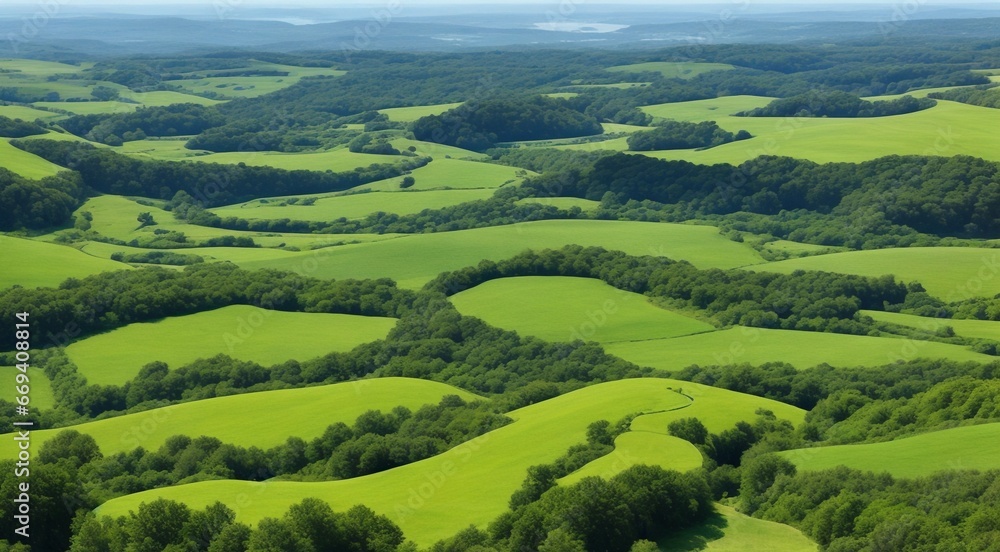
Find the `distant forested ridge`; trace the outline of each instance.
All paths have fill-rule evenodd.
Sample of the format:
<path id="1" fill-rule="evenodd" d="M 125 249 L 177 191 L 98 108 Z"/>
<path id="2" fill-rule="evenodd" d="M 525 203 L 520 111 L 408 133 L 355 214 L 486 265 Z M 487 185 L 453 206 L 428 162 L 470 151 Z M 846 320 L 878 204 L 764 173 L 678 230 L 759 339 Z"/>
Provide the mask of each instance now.
<path id="1" fill-rule="evenodd" d="M 894 100 L 868 101 L 850 93 L 833 90 L 827 91 L 815 91 L 786 98 L 776 99 L 766 106 L 743 112 L 737 113 L 738 116 L 757 117 L 880 117 L 910 113 L 933 107 L 937 103 L 932 99 L 927 98 L 917 99 L 908 95 Z"/>
<path id="2" fill-rule="evenodd" d="M 530 98 L 495 99 L 466 103 L 442 114 L 424 117 L 414 122 L 412 129 L 415 137 L 419 140 L 443 143 L 475 151 L 482 151 L 494 146 L 498 142 L 506 142 L 566 138 L 600 134 L 604 130 L 598 121 L 572 109 L 563 100 L 537 96 Z"/>

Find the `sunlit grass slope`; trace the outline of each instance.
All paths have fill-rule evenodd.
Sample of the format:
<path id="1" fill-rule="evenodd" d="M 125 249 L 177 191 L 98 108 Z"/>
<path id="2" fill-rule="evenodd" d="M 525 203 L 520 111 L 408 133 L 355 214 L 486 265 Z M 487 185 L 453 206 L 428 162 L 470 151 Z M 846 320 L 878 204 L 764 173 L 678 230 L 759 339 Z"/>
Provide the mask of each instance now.
<path id="1" fill-rule="evenodd" d="M 737 327 L 726 330 L 676 338 L 608 344 L 605 348 L 610 353 L 637 364 L 668 370 L 677 370 L 695 364 L 703 366 L 745 363 L 758 364 L 773 361 L 787 362 L 801 370 L 823 363 L 841 367 L 876 366 L 914 358 L 942 358 L 960 361 L 992 362 L 995 358 L 958 345 L 903 339 L 849 335 L 829 333 Z"/>
<path id="2" fill-rule="evenodd" d="M 570 341 L 578 339 L 603 343 L 637 341 L 686 335 L 715 330 L 710 324 L 652 305 L 645 296 L 617 289 L 597 279 L 552 276 L 548 277 L 518 277 L 493 280 L 452 296 L 451 300 L 462 314 L 480 318 L 492 325 L 551 341 Z"/>
<path id="3" fill-rule="evenodd" d="M 266 366 L 291 359 L 305 360 L 336 351 L 347 351 L 360 344 L 385 337 L 396 319 L 347 315 L 272 311 L 249 306 L 237 305 L 185 316 L 166 318 L 157 322 L 132 324 L 78 341 L 68 346 L 66 352 L 91 384 L 121 384 L 134 377 L 145 364 L 160 360 L 175 368 L 197 359 L 223 354 L 239 359 L 255 361 Z"/>
<path id="4" fill-rule="evenodd" d="M 232 504 L 242 495 L 238 516 L 242 521 L 255 523 L 265 516 L 279 516 L 292 504 L 308 496 L 318 496 L 340 511 L 361 502 L 398 523 L 407 536 L 421 546 L 427 546 L 471 524 L 483 527 L 506 509 L 510 494 L 519 487 L 529 466 L 554 461 L 572 445 L 585 441 L 586 426 L 599 419 L 616 420 L 629 413 L 655 411 L 688 406 L 677 411 L 696 417 L 706 409 L 721 411 L 730 421 L 727 427 L 739 420 L 752 418 L 755 408 L 774 402 L 751 397 L 744 406 L 733 398 L 741 395 L 723 390 L 711 390 L 717 399 L 695 397 L 695 402 L 667 388 L 688 384 L 671 380 L 649 379 L 630 379 L 596 385 L 511 412 L 516 422 L 435 457 L 385 472 L 349 480 L 318 483 L 215 481 L 166 488 L 127 496 L 106 503 L 97 512 L 103 515 L 123 515 L 143 502 L 162 497 L 182 501 L 197 509 L 217 500 Z"/>
<path id="5" fill-rule="evenodd" d="M 148 450 L 156 450 L 171 436 L 178 435 L 215 437 L 223 442 L 248 447 L 254 446 L 266 449 L 285 442 L 289 436 L 296 436 L 308 441 L 321 435 L 329 425 L 339 422 L 352 425 L 358 416 L 369 410 L 389 411 L 400 405 L 415 410 L 426 404 L 437 404 L 444 395 L 457 395 L 466 400 L 476 400 L 476 395 L 441 383 L 409 378 L 382 378 L 320 386 L 242 394 L 195 401 L 73 426 L 74 430 L 93 436 L 104 455 L 129 451 L 140 446 Z M 47 429 L 32 432 L 32 446 L 37 447 L 64 429 Z M 0 457 L 8 458 L 16 454 L 16 443 L 5 438 L 0 446 Z"/>
<path id="6" fill-rule="evenodd" d="M 654 255 L 686 260 L 701 268 L 713 267 L 728 268 L 762 262 L 758 253 L 748 246 L 728 240 L 713 227 L 676 224 L 586 220 L 553 220 L 451 232 L 412 235 L 375 243 L 351 245 L 292 255 L 285 259 L 243 263 L 246 268 L 285 268 L 307 256 L 313 257 L 317 265 L 313 275 L 322 278 L 368 278 L 391 277 L 405 287 L 416 288 L 443 272 L 477 264 L 483 259 L 500 260 L 511 257 L 527 249 L 559 248 L 569 244 L 603 247 L 636 255 Z"/>
<path id="7" fill-rule="evenodd" d="M 822 470 L 842 465 L 863 471 L 888 472 L 897 477 L 908 478 L 924 476 L 943 470 L 978 470 L 982 471 L 1000 469 L 1000 423 L 993 423 L 947 429 L 882 443 L 831 446 L 792 450 L 778 453 L 796 465 L 799 470 Z"/>

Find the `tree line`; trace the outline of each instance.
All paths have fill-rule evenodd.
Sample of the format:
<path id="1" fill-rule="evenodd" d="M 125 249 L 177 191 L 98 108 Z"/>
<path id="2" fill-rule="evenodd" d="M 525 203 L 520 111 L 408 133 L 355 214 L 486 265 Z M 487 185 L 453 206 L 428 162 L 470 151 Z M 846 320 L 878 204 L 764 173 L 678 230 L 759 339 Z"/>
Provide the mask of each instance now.
<path id="1" fill-rule="evenodd" d="M 908 95 L 892 100 L 872 101 L 864 100 L 853 94 L 836 90 L 815 90 L 807 93 L 774 100 L 766 106 L 735 114 L 739 116 L 754 117 L 880 117 L 910 113 L 934 107 L 937 103 L 933 99 L 925 98 L 917 99 Z"/>
<path id="2" fill-rule="evenodd" d="M 169 200 L 179 191 L 185 191 L 206 207 L 235 203 L 261 197 L 316 193 L 345 190 L 366 183 L 398 176 L 428 163 L 430 158 L 408 158 L 392 164 L 379 164 L 340 173 L 303 170 L 283 170 L 265 166 L 231 165 L 213 163 L 142 160 L 83 143 L 43 140 L 32 140 L 13 143 L 18 147 L 54 163 L 70 167 L 81 175 L 84 184 L 100 192 L 119 195 L 132 195 Z"/>

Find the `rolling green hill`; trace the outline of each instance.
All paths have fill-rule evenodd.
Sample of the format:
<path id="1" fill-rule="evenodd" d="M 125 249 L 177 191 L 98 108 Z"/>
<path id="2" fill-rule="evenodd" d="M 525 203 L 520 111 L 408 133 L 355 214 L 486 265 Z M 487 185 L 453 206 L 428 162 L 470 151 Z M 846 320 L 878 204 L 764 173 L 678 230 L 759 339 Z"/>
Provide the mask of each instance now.
<path id="1" fill-rule="evenodd" d="M 25 177 L 33 179 L 38 179 L 54 175 L 60 171 L 65 169 L 46 160 L 21 150 L 11 145 L 9 139 L 0 138 L 0 156 L 3 168 Z"/>
<path id="2" fill-rule="evenodd" d="M 406 122 L 412 122 L 422 117 L 433 115 L 439 115 L 444 112 L 459 106 L 461 102 L 457 103 L 453 103 L 407 107 L 383 109 L 378 111 L 388 116 L 391 121 Z"/>
<path id="3" fill-rule="evenodd" d="M 805 118 L 737 117 L 730 115 L 741 110 L 766 105 L 770 99 L 752 96 L 734 96 L 724 98 L 648 106 L 642 109 L 655 117 L 692 121 L 713 120 L 726 131 L 748 130 L 754 138 L 702 150 L 678 150 L 643 152 L 642 154 L 663 159 L 677 159 L 704 164 L 726 163 L 738 164 L 761 155 L 788 156 L 821 162 L 861 162 L 889 155 L 970 155 L 990 160 L 1000 160 L 1000 139 L 992 131 L 1000 122 L 1000 110 L 940 100 L 933 108 L 903 115 L 868 118 Z M 628 146 L 623 138 L 592 144 L 566 145 L 558 148 L 583 150 L 602 149 L 625 151 Z"/>
<path id="4" fill-rule="evenodd" d="M 991 362 L 996 358 L 975 352 L 962 346 L 924 341 L 815 332 L 736 327 L 726 330 L 668 339 L 613 343 L 605 347 L 608 352 L 639 365 L 669 370 L 678 370 L 693 364 L 705 366 L 746 363 L 757 364 L 772 361 L 783 361 L 803 370 L 822 363 L 840 367 L 875 366 L 916 358 L 943 358 L 961 361 Z"/>
<path id="5" fill-rule="evenodd" d="M 16 285 L 27 287 L 53 287 L 70 277 L 80 278 L 101 272 L 128 269 L 128 265 L 92 256 L 71 247 L 12 237 L 0 234 L 0 262 L 5 268 L 0 274 L 0 289 Z"/>
<path id="6" fill-rule="evenodd" d="M 30 400 L 29 409 L 34 410 L 52 408 L 55 404 L 54 396 L 50 381 L 39 367 L 28 369 L 30 391 L 28 396 Z M 0 386 L 0 399 L 13 403 L 17 395 L 15 389 L 15 375 L 21 372 L 14 366 L 0 366 L 0 381 L 4 381 L 4 385 Z"/>
<path id="7" fill-rule="evenodd" d="M 784 451 L 779 454 L 794 463 L 799 470 L 822 470 L 842 465 L 859 470 L 891 473 L 894 477 L 907 478 L 925 476 L 940 470 L 991 470 L 1000 469 L 1000 422 L 947 429 L 881 443 L 819 447 Z"/>
<path id="8" fill-rule="evenodd" d="M 577 339 L 606 343 L 639 341 L 687 335 L 715 330 L 714 326 L 690 317 L 654 306 L 642 295 L 619 290 L 599 280 L 569 277 L 516 277 L 493 280 L 452 296 L 451 301 L 461 313 L 480 318 L 492 325 L 551 341 L 571 341 Z"/>
<path id="9" fill-rule="evenodd" d="M 195 401 L 73 426 L 74 430 L 93 436 L 104 455 L 129 451 L 140 446 L 148 450 L 156 450 L 173 435 L 208 436 L 245 447 L 255 446 L 265 449 L 284 443 L 289 436 L 296 436 L 308 441 L 321 435 L 328 426 L 337 422 L 352 425 L 357 417 L 369 410 L 389 411 L 399 405 L 415 410 L 426 404 L 437 404 L 443 396 L 453 394 L 468 400 L 477 399 L 476 395 L 441 383 L 409 378 L 382 378 L 311 387 L 242 394 Z M 63 429 L 48 429 L 32 432 L 32 446 L 37 447 L 57 434 Z M 16 454 L 15 442 L 5 438 L 0 446 L 0 458 L 9 458 Z"/>
<path id="10" fill-rule="evenodd" d="M 894 275 L 904 282 L 919 281 L 929 293 L 948 302 L 957 301 L 974 297 L 992 297 L 1000 292 L 1000 250 L 985 248 L 949 247 L 929 248 L 925 247 L 853 251 L 786 260 L 755 266 L 754 270 L 769 271 L 789 274 L 797 270 L 815 270 L 869 276 Z"/>
<path id="11" fill-rule="evenodd" d="M 437 209 L 471 201 L 487 199 L 493 195 L 494 191 L 490 189 L 471 189 L 467 190 L 440 190 L 401 192 L 377 192 L 353 194 L 319 199 L 313 205 L 289 204 L 282 205 L 278 202 L 257 200 L 237 205 L 211 210 L 221 217 L 233 216 L 246 219 L 262 219 L 271 220 L 285 218 L 295 220 L 320 221 L 332 221 L 342 217 L 350 219 L 358 219 L 379 211 L 403 215 L 417 213 L 426 209 Z"/>
<path id="12" fill-rule="evenodd" d="M 123 515 L 143 502 L 162 497 L 181 501 L 199 509 L 217 500 L 234 505 L 239 495 L 244 497 L 238 516 L 241 521 L 255 523 L 264 517 L 277 515 L 306 496 L 318 496 L 340 511 L 361 502 L 378 512 L 386 515 L 403 529 L 406 537 L 425 547 L 471 524 L 483 526 L 505 510 L 511 493 L 519 487 L 529 466 L 553 461 L 565 452 L 568 447 L 584 441 L 587 424 L 599 419 L 615 420 L 629 413 L 679 408 L 679 416 L 695 416 L 714 411 L 728 418 L 727 428 L 740 419 L 750 419 L 758 407 L 772 408 L 775 402 L 709 387 L 693 401 L 667 388 L 680 386 L 689 387 L 690 383 L 656 379 L 630 379 L 595 385 L 514 411 L 508 414 L 517 421 L 435 457 L 384 472 L 348 480 L 314 483 L 272 481 L 259 483 L 236 481 L 211 481 L 165 488 L 126 496 L 107 502 L 98 509 L 98 515 Z M 804 412 L 787 406 L 800 421 Z"/>
<path id="13" fill-rule="evenodd" d="M 75 342 L 66 348 L 66 353 L 77 365 L 90 384 L 121 384 L 134 377 L 145 364 L 160 360 L 175 368 L 199 358 L 208 358 L 222 353 L 243 360 L 251 360 L 266 366 L 292 359 L 305 360 L 336 351 L 347 351 L 360 344 L 385 337 L 395 323 L 395 319 L 334 314 L 294 313 L 267 310 L 249 306 L 237 305 L 185 316 L 167 318 L 157 322 L 132 324 Z"/>
<path id="14" fill-rule="evenodd" d="M 816 552 L 820 549 L 817 544 L 811 541 L 797 529 L 782 524 L 749 517 L 728 506 L 716 504 L 717 514 L 708 522 L 699 527 L 682 531 L 671 537 L 658 542 L 661 550 L 676 552 Z"/>
<path id="15" fill-rule="evenodd" d="M 417 288 L 441 273 L 473 265 L 484 259 L 499 260 L 511 257 L 527 249 L 558 248 L 568 244 L 605 247 L 637 255 L 655 255 L 690 261 L 696 266 L 729 268 L 763 262 L 757 252 L 745 245 L 731 241 L 720 235 L 715 227 L 677 224 L 584 220 L 552 220 L 450 232 L 410 235 L 382 242 L 351 245 L 292 255 L 280 260 L 254 261 L 240 264 L 247 269 L 267 268 L 286 269 L 310 257 L 317 263 L 316 278 L 368 278 L 389 277 L 395 279 L 402 287 Z M 399 259 L 409 259 L 405 264 Z"/>
<path id="16" fill-rule="evenodd" d="M 1000 340 L 1000 322 L 980 320 L 970 320 L 926 317 L 896 313 L 862 310 L 862 314 L 869 316 L 878 321 L 887 322 L 933 332 L 949 327 L 953 329 L 956 335 L 963 337 Z"/>

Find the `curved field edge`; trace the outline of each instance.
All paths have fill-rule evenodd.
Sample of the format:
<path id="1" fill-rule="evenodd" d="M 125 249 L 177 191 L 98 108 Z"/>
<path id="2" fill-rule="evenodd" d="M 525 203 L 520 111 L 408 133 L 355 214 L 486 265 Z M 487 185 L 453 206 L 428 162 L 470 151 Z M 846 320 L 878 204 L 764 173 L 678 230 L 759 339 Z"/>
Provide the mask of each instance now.
<path id="1" fill-rule="evenodd" d="M 285 312 L 244 305 L 235 305 L 189 315 L 165 318 L 156 322 L 135 323 L 72 343 L 65 352 L 91 384 L 122 384 L 134 377 L 144 365 L 156 361 L 166 362 L 172 369 L 199 359 L 224 354 L 239 359 L 257 362 L 266 366 L 290 360 L 306 360 L 334 352 L 344 352 L 364 343 L 384 338 L 396 323 L 396 319 L 342 314 Z"/>
<path id="2" fill-rule="evenodd" d="M 784 451 L 779 454 L 796 465 L 799 470 L 821 470 L 842 466 L 864 471 L 887 472 L 896 477 L 910 478 L 924 476 L 943 470 L 987 470 L 1000 469 L 1000 422 L 952 428 L 880 443 L 818 447 Z"/>
<path id="3" fill-rule="evenodd" d="M 494 326 L 551 341 L 572 341 L 576 339 L 606 343 L 675 337 L 716 330 L 711 324 L 655 306 L 643 295 L 618 289 L 600 280 L 588 278 L 555 276 L 504 277 L 488 281 L 452 296 L 450 300 L 463 315 L 477 317 Z"/>
<path id="4" fill-rule="evenodd" d="M 219 499 L 236 510 L 239 519 L 252 524 L 267 516 L 279 516 L 291 505 L 308 496 L 318 496 L 340 511 L 361 502 L 399 525 L 407 537 L 425 547 L 472 524 L 484 526 L 506 509 L 510 495 L 520 486 L 529 466 L 554 461 L 573 445 L 585 441 L 587 425 L 599 419 L 615 420 L 635 412 L 662 412 L 679 417 L 705 415 L 710 431 L 720 431 L 743 419 L 752 419 L 757 408 L 767 408 L 797 424 L 804 419 L 804 411 L 787 405 L 734 392 L 666 379 L 643 378 L 616 381 L 591 386 L 508 413 L 516 422 L 465 443 L 435 457 L 384 472 L 348 480 L 313 483 L 271 481 L 259 483 L 225 480 L 174 486 L 126 496 L 105 503 L 96 511 L 101 515 L 120 516 L 136 508 L 140 503 L 162 498 L 177 500 L 199 509 Z M 680 387 L 692 392 L 693 400 L 670 389 Z"/>
<path id="5" fill-rule="evenodd" d="M 295 436 L 307 440 L 320 436 L 329 425 L 341 421 L 351 426 L 358 416 L 369 410 L 388 411 L 399 405 L 414 410 L 426 404 L 437 404 L 444 395 L 457 395 L 465 400 L 474 400 L 482 397 L 442 383 L 410 378 L 382 378 L 311 387 L 250 393 L 200 400 L 73 426 L 32 432 L 32 446 L 37 448 L 63 430 L 71 429 L 93 436 L 104 455 L 130 451 L 140 446 L 148 450 L 157 450 L 170 436 L 179 435 L 216 437 L 225 443 L 268 448 L 285 442 L 288 437 Z M 14 458 L 17 451 L 14 441 L 5 438 L 0 444 L 0 458 Z"/>

